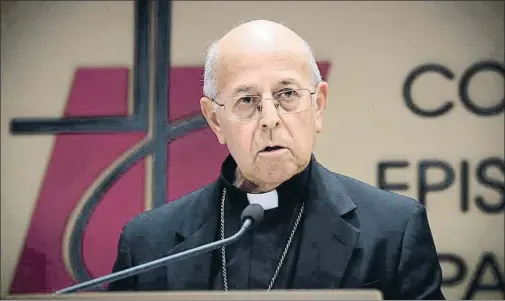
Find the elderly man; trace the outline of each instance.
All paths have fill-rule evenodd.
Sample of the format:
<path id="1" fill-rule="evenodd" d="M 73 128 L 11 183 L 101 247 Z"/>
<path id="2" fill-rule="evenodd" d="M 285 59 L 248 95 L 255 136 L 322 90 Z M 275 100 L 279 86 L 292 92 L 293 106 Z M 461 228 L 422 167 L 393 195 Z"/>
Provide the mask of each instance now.
<path id="1" fill-rule="evenodd" d="M 238 241 L 218 251 L 171 263 L 164 267 L 112 283 L 108 290 L 175 290 L 304 289 L 374 288 L 381 290 L 385 299 L 444 299 L 441 289 L 441 270 L 424 207 L 417 202 L 406 197 L 383 191 L 353 179 L 329 171 L 319 164 L 312 153 L 317 133 L 323 129 L 323 116 L 329 85 L 323 81 L 309 46 L 293 31 L 275 22 L 256 20 L 240 25 L 229 32 L 210 48 L 206 59 L 204 78 L 204 96 L 201 100 L 201 110 L 219 142 L 227 145 L 230 154 L 223 163 L 220 176 L 214 182 L 162 207 L 140 214 L 125 226 L 120 238 L 117 258 L 113 270 L 117 271 L 230 236 L 239 229 L 241 212 L 249 203 L 258 203 L 265 208 L 263 221 Z"/>

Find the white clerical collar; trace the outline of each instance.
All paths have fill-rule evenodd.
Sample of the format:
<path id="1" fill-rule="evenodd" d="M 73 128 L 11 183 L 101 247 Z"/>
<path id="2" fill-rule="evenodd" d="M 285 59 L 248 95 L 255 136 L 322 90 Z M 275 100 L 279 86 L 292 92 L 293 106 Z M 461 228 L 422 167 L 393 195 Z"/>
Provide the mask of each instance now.
<path id="1" fill-rule="evenodd" d="M 279 207 L 278 206 L 278 194 L 276 190 L 275 190 L 270 191 L 265 193 L 255 194 L 248 193 L 247 196 L 248 199 L 250 204 L 258 204 L 262 206 L 264 210 L 268 210 L 271 209 Z"/>

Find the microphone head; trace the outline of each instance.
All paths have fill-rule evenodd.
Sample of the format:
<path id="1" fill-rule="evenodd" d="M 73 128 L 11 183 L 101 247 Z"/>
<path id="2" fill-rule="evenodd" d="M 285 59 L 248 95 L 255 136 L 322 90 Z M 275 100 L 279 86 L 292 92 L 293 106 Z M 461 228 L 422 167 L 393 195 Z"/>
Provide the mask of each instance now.
<path id="1" fill-rule="evenodd" d="M 264 210 L 262 206 L 258 204 L 249 204 L 242 212 L 241 216 L 241 220 L 242 224 L 246 219 L 251 219 L 252 223 L 252 227 L 254 227 L 261 223 L 262 220 L 264 215 Z"/>

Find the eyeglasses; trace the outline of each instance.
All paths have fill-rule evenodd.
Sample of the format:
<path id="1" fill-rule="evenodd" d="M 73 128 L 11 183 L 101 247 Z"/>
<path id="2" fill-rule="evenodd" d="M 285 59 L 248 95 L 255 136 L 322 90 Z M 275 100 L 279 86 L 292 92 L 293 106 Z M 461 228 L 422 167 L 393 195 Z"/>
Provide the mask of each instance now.
<path id="1" fill-rule="evenodd" d="M 225 115 L 228 119 L 235 120 L 250 120 L 256 118 L 260 115 L 264 101 L 268 99 L 272 99 L 279 114 L 288 114 L 299 113 L 305 111 L 310 107 L 312 99 L 311 98 L 316 92 L 312 92 L 308 89 L 284 89 L 275 93 L 272 98 L 263 98 L 259 96 L 244 95 L 227 99 L 223 104 L 213 100 L 216 105 L 224 107 Z"/>

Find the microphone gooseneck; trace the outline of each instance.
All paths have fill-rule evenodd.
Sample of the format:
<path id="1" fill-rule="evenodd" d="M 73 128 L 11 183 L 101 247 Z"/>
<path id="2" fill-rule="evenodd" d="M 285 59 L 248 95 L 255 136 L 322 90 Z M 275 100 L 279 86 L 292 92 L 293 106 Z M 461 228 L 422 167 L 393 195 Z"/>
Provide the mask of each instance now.
<path id="1" fill-rule="evenodd" d="M 235 234 L 227 238 L 220 240 L 165 257 L 142 264 L 97 278 L 84 282 L 56 291 L 55 294 L 61 294 L 75 292 L 94 287 L 107 283 L 113 282 L 122 279 L 163 266 L 169 262 L 175 260 L 192 257 L 203 253 L 217 249 L 235 242 L 249 230 L 260 223 L 262 221 L 264 212 L 263 208 L 257 204 L 251 204 L 244 209 L 241 216 L 242 226 Z"/>

